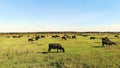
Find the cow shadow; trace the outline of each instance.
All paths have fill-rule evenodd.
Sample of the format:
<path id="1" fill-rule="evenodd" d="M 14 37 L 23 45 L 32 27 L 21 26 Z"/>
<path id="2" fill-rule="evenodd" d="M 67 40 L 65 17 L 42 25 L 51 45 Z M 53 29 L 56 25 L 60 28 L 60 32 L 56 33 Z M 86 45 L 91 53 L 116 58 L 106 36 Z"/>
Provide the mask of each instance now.
<path id="1" fill-rule="evenodd" d="M 48 54 L 48 52 L 38 52 L 36 53 L 44 54 Z"/>
<path id="2" fill-rule="evenodd" d="M 102 46 L 91 46 L 94 48 L 102 48 Z"/>
<path id="3" fill-rule="evenodd" d="M 56 52 L 58 51 L 52 51 L 47 53 L 65 53 L 61 51 Z"/>
<path id="4" fill-rule="evenodd" d="M 101 42 L 93 42 L 96 43 L 103 43 Z"/>
<path id="5" fill-rule="evenodd" d="M 53 51 L 49 52 L 45 51 L 46 52 L 36 52 L 42 54 L 54 53 L 64 53 L 60 51 L 56 52 L 58 51 Z"/>

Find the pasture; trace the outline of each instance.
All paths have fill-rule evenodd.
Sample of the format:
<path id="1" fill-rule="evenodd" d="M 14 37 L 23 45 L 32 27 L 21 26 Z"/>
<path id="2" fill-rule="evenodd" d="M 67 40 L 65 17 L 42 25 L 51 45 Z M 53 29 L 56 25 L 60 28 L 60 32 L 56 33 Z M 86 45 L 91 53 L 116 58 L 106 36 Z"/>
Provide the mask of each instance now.
<path id="1" fill-rule="evenodd" d="M 71 39 L 63 40 L 62 41 L 61 36 L 63 36 L 63 34 L 56 34 L 60 36 L 60 37 L 56 38 L 52 38 L 51 36 L 53 35 L 49 34 L 37 34 L 38 35 L 45 35 L 45 37 L 33 42 L 34 43 L 28 42 L 28 38 L 30 38 L 36 34 L 21 34 L 24 35 L 20 38 L 12 38 L 13 35 L 21 35 L 19 34 L 0 34 L 0 68 L 120 68 L 120 38 L 114 38 L 114 34 L 109 34 L 105 33 L 103 36 L 103 34 L 89 33 L 91 35 L 84 37 L 80 35 L 76 35 L 77 38 L 75 39 Z M 65 49 L 65 53 L 59 51 L 57 54 L 57 50 L 53 49 L 48 54 L 48 44 L 51 43 L 60 43 Z M 102 47 L 101 38 L 106 36 L 112 41 L 113 41 L 117 44 L 112 46 L 105 45 L 105 47 Z M 91 39 L 90 41 L 90 36 L 94 36 L 97 38 L 95 39 Z M 71 36 L 74 34 L 67 34 Z M 9 36 L 11 37 L 6 37 Z"/>

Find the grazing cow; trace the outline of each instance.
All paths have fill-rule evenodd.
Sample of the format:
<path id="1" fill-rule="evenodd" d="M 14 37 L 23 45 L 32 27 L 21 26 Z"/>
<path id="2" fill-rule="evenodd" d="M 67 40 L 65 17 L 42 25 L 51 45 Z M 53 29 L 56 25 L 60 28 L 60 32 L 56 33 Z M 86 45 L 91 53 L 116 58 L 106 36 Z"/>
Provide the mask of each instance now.
<path id="1" fill-rule="evenodd" d="M 61 37 L 59 35 L 55 35 L 57 37 Z"/>
<path id="2" fill-rule="evenodd" d="M 41 38 L 45 38 L 46 37 L 42 35 Z"/>
<path id="3" fill-rule="evenodd" d="M 21 38 L 21 36 L 11 36 L 14 38 Z"/>
<path id="4" fill-rule="evenodd" d="M 114 38 L 119 38 L 118 35 L 115 35 Z"/>
<path id="5" fill-rule="evenodd" d="M 85 37 L 89 36 L 86 34 L 81 35 L 84 37 Z"/>
<path id="6" fill-rule="evenodd" d="M 34 40 L 31 38 L 29 38 L 28 41 L 29 42 L 33 43 Z"/>
<path id="7" fill-rule="evenodd" d="M 53 35 L 52 38 L 56 38 L 61 36 L 55 35 Z"/>
<path id="8" fill-rule="evenodd" d="M 57 43 L 49 43 L 48 48 L 49 46 L 48 51 L 49 53 L 51 50 L 52 49 L 57 49 L 57 53 L 58 51 L 58 49 L 63 51 L 64 53 L 65 51 L 61 44 Z"/>
<path id="9" fill-rule="evenodd" d="M 97 38 L 95 37 L 90 37 L 90 40 L 93 39 Z"/>
<path id="10" fill-rule="evenodd" d="M 105 43 L 107 45 L 111 45 L 114 44 L 115 46 L 115 42 L 110 41 L 107 37 L 103 38 L 102 39 L 102 46 L 103 48 Z"/>
<path id="11" fill-rule="evenodd" d="M 62 40 L 66 40 L 68 39 L 64 36 L 63 35 Z"/>
<path id="12" fill-rule="evenodd" d="M 76 38 L 75 34 L 73 37 L 72 35 L 72 39 L 76 39 Z"/>
<path id="13" fill-rule="evenodd" d="M 67 38 L 71 39 L 71 36 L 69 36 L 65 34 L 64 36 Z"/>
<path id="14" fill-rule="evenodd" d="M 71 36 L 65 36 L 70 39 L 71 39 Z"/>
<path id="15" fill-rule="evenodd" d="M 6 38 L 10 38 L 10 36 L 6 36 Z"/>
<path id="16" fill-rule="evenodd" d="M 17 38 L 17 36 L 12 36 L 12 38 Z"/>
<path id="17" fill-rule="evenodd" d="M 36 41 L 40 39 L 39 35 L 38 37 L 37 35 L 35 38 Z"/>
<path id="18" fill-rule="evenodd" d="M 52 36 L 52 38 L 56 38 L 56 36 Z"/>

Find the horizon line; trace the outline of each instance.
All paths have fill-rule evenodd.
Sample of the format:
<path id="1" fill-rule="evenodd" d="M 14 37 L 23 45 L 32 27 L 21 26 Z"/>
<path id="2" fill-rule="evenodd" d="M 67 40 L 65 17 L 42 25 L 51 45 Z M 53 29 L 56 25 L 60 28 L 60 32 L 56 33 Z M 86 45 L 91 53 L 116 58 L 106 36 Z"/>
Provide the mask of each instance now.
<path id="1" fill-rule="evenodd" d="M 37 33 L 41 32 L 39 33 L 46 32 L 120 32 L 120 31 L 22 31 L 24 32 L 20 31 L 16 32 L 17 31 L 10 31 L 6 32 L 0 32 L 1 33 Z"/>

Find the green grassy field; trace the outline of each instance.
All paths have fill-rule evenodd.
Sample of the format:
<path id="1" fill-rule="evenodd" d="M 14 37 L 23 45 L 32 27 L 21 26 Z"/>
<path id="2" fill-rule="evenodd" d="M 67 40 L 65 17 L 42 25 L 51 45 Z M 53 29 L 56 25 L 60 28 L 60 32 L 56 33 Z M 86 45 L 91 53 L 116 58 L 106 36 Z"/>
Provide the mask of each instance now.
<path id="1" fill-rule="evenodd" d="M 51 38 L 51 36 L 49 36 L 45 38 L 40 39 L 32 44 L 29 41 L 28 43 L 28 38 L 25 34 L 22 38 L 6 38 L 6 35 L 0 35 L 0 68 L 120 68 L 120 45 L 119 43 L 120 39 L 114 38 L 113 35 L 109 35 L 110 40 L 116 42 L 116 45 L 114 46 L 110 46 L 100 47 L 102 46 L 101 41 L 101 37 L 105 37 L 105 34 L 104 36 L 102 35 L 96 36 L 97 39 L 93 40 L 90 40 L 88 35 L 88 37 L 77 36 L 77 39 L 68 39 L 67 41 L 63 40 L 60 38 Z M 49 53 L 43 53 L 48 51 L 48 44 L 50 43 L 61 43 L 62 45 L 65 49 L 65 53 L 59 52 L 58 54 L 56 50 L 53 50 Z"/>

